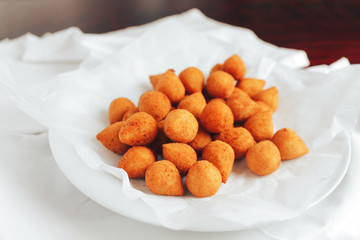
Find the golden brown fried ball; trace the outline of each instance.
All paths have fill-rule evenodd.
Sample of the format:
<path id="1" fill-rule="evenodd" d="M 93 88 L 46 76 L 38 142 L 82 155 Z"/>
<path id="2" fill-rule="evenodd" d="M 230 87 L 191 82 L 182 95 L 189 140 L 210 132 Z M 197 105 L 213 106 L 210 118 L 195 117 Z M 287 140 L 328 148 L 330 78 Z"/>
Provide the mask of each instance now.
<path id="1" fill-rule="evenodd" d="M 238 96 L 248 95 L 246 92 L 237 87 L 235 87 L 232 93 L 229 98 L 240 97 Z"/>
<path id="2" fill-rule="evenodd" d="M 206 105 L 201 114 L 200 119 L 201 123 L 205 129 L 209 132 L 214 133 L 219 133 L 225 129 L 228 128 L 232 127 L 234 123 L 234 119 L 233 114 L 231 110 L 224 102 L 217 100 L 212 100 Z"/>
<path id="3" fill-rule="evenodd" d="M 184 143 L 169 143 L 163 145 L 163 158 L 173 163 L 177 168 L 182 176 L 186 175 L 193 164 L 196 163 L 197 159 L 197 155 L 194 149 L 188 145 Z"/>
<path id="4" fill-rule="evenodd" d="M 242 60 L 239 56 L 235 54 L 226 60 L 223 65 L 223 71 L 224 71 L 232 75 L 236 80 L 240 80 L 243 79 L 246 72 L 246 67 Z"/>
<path id="5" fill-rule="evenodd" d="M 274 143 L 278 148 L 280 152 L 281 158 L 281 160 L 288 160 L 297 158 L 304 155 L 308 153 L 309 151 L 307 147 L 301 138 L 297 135 L 295 131 L 289 128 L 285 128 L 278 130 L 274 135 L 272 139 Z"/>
<path id="6" fill-rule="evenodd" d="M 265 84 L 265 81 L 260 79 L 250 78 L 245 78 L 243 79 L 237 83 L 236 87 L 240 88 L 241 89 L 247 93 L 250 97 L 253 97 L 259 93 L 260 93 L 263 88 Z"/>
<path id="7" fill-rule="evenodd" d="M 248 118 L 256 112 L 257 106 L 256 102 L 251 99 L 248 95 L 248 94 L 238 88 L 234 88 L 236 89 L 232 95 L 231 96 L 231 97 L 226 100 L 226 104 L 228 105 L 232 112 L 234 116 L 234 121 L 237 122 L 246 120 Z"/>
<path id="8" fill-rule="evenodd" d="M 156 161 L 156 156 L 154 152 L 148 148 L 141 146 L 137 146 L 130 148 L 123 156 L 118 164 L 118 168 L 121 168 L 125 170 L 130 178 L 143 178 L 145 177 L 145 173 L 147 169 L 150 165 Z"/>
<path id="9" fill-rule="evenodd" d="M 188 111 L 184 109 L 177 109 L 172 111 L 166 116 L 164 124 L 164 130 L 167 137 L 173 141 L 177 142 L 188 143 L 192 141 L 195 137 L 198 131 L 198 123 L 196 119 L 193 114 Z"/>
<path id="10" fill-rule="evenodd" d="M 145 112 L 149 114 L 154 117 L 156 121 L 158 121 L 164 118 L 169 112 L 171 108 L 171 104 L 170 101 L 166 95 L 161 92 L 157 91 L 148 91 L 141 95 L 138 106 L 140 112 Z"/>
<path id="11" fill-rule="evenodd" d="M 256 101 L 256 109 L 254 114 L 259 112 L 266 111 L 271 111 L 273 115 L 274 111 L 274 110 L 270 108 L 267 104 L 261 101 Z"/>
<path id="12" fill-rule="evenodd" d="M 179 77 L 185 88 L 186 93 L 190 94 L 203 91 L 202 90 L 204 85 L 204 76 L 203 74 L 198 68 L 194 67 L 191 67 L 187 68 L 180 73 Z"/>
<path id="13" fill-rule="evenodd" d="M 122 121 L 126 121 L 130 116 L 137 112 L 139 112 L 139 109 L 137 108 L 131 108 L 125 112 L 123 116 Z"/>
<path id="14" fill-rule="evenodd" d="M 156 89 L 157 84 L 162 77 L 163 79 L 163 76 L 167 75 L 169 71 L 174 73 L 176 71 L 172 69 L 167 70 L 165 73 L 163 73 L 149 76 L 150 81 L 154 89 Z"/>
<path id="15" fill-rule="evenodd" d="M 178 109 L 185 109 L 192 113 L 197 119 L 199 119 L 202 111 L 203 109 L 206 105 L 206 101 L 204 97 L 201 92 L 198 92 L 184 97 L 184 99 L 182 99 L 178 105 Z"/>
<path id="16" fill-rule="evenodd" d="M 217 140 L 208 144 L 203 150 L 202 155 L 202 159 L 206 160 L 210 162 L 216 167 L 218 168 L 222 176 L 222 182 L 225 183 L 230 175 L 234 162 L 235 158 L 235 154 L 233 148 L 228 144 L 222 141 Z"/>
<path id="17" fill-rule="evenodd" d="M 214 65 L 210 72 L 210 74 L 214 72 L 219 70 L 223 70 L 223 65 L 221 64 L 217 64 L 215 65 Z"/>
<path id="18" fill-rule="evenodd" d="M 199 126 L 199 129 L 193 141 L 188 144 L 198 153 L 201 153 L 205 146 L 211 142 L 212 140 L 211 135 L 201 126 Z"/>
<path id="19" fill-rule="evenodd" d="M 135 108 L 135 106 L 129 99 L 122 97 L 121 97 L 112 101 L 109 107 L 108 115 L 109 117 L 110 124 L 112 124 L 116 122 L 121 121 L 125 112 L 132 108 Z"/>
<path id="20" fill-rule="evenodd" d="M 153 142 L 157 135 L 157 122 L 152 116 L 147 113 L 143 112 L 138 112 L 129 117 L 124 123 L 119 132 L 119 137 L 121 142 L 125 143 L 132 146 L 147 145 Z"/>
<path id="21" fill-rule="evenodd" d="M 247 93 L 244 93 L 246 92 L 237 87 L 235 87 L 232 93 L 229 97 L 230 98 L 232 98 L 244 95 L 244 94 L 246 95 Z"/>
<path id="22" fill-rule="evenodd" d="M 261 101 L 265 103 L 274 111 L 277 109 L 279 100 L 278 91 L 276 87 L 272 87 L 267 89 L 261 91 L 261 92 L 256 95 L 255 95 L 253 99 L 256 101 Z"/>
<path id="23" fill-rule="evenodd" d="M 156 86 L 155 90 L 159 91 L 165 94 L 169 99 L 171 103 L 172 104 L 176 104 L 182 100 L 184 98 L 185 94 L 185 89 L 181 81 L 176 75 L 173 71 L 168 71 L 163 74 L 162 74 L 157 83 Z"/>
<path id="24" fill-rule="evenodd" d="M 258 112 L 252 116 L 245 122 L 244 126 L 252 135 L 256 141 L 269 140 L 272 138 L 273 134 L 272 110 L 268 110 L 266 111 Z"/>
<path id="25" fill-rule="evenodd" d="M 258 143 L 251 148 L 249 150 L 246 155 L 246 162 L 249 169 L 255 174 L 263 176 L 268 175 L 274 172 L 279 168 L 281 161 L 280 153 L 278 149 L 274 143 L 269 140 L 265 140 Z"/>
<path id="26" fill-rule="evenodd" d="M 245 156 L 245 155 L 250 148 L 256 144 L 256 143 L 253 137 L 248 130 L 242 127 L 233 127 L 235 128 L 230 128 L 226 129 L 219 134 L 217 138 L 217 140 L 223 141 L 229 144 L 234 150 L 236 159 L 239 159 Z"/>
<path id="27" fill-rule="evenodd" d="M 215 98 L 220 98 L 224 99 L 229 97 L 232 93 L 235 87 L 234 82 L 235 81 L 233 77 L 229 74 L 223 71 L 218 70 L 210 74 L 206 82 L 206 89 L 207 91 L 210 95 L 211 96 Z"/>
<path id="28" fill-rule="evenodd" d="M 212 196 L 217 192 L 220 186 L 222 181 L 222 177 L 220 171 L 211 163 L 208 161 L 202 160 L 195 163 L 190 169 L 187 175 L 186 180 L 186 185 L 189 191 L 195 196 L 200 198 Z"/>
<path id="29" fill-rule="evenodd" d="M 156 194 L 164 195 L 169 196 L 180 196 L 184 194 L 184 190 L 181 177 L 179 172 L 175 165 L 169 161 L 165 160 L 161 160 L 153 163 L 148 168 L 145 175 L 145 181 L 146 185 L 150 191 Z"/>
<path id="30" fill-rule="evenodd" d="M 128 145 L 121 142 L 119 138 L 119 132 L 124 123 L 124 122 L 120 121 L 122 122 L 117 122 L 107 127 L 97 134 L 96 138 L 108 149 L 114 152 L 115 153 L 121 154 L 126 152 L 129 147 Z"/>

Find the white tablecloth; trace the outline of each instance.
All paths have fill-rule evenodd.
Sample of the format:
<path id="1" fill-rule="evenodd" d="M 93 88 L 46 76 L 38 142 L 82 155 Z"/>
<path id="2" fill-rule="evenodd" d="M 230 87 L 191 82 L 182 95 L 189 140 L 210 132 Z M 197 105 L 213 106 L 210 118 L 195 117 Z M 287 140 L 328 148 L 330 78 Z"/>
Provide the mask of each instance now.
<path id="1" fill-rule="evenodd" d="M 330 196 L 310 209 L 303 215 L 295 219 L 247 230 L 230 232 L 210 233 L 175 231 L 138 222 L 119 215 L 99 205 L 80 192 L 67 179 L 56 165 L 49 147 L 47 129 L 16 108 L 12 102 L 0 95 L 0 240 L 21 239 L 143 239 L 147 238 L 156 239 L 262 239 L 292 239 L 360 239 L 360 231 L 358 217 L 360 213 L 360 123 L 352 134 L 352 158 L 348 172 L 340 184 Z M 0 44 L 0 62 L 9 68 L 14 78 L 18 81 L 31 84 L 47 81 L 58 74 L 80 68 L 90 68 L 141 35 L 146 29 L 169 19 L 169 17 L 147 25 L 99 35 L 84 34 L 75 27 L 53 34 L 48 34 L 40 38 L 28 34 L 13 40 L 3 40 Z M 290 67 L 304 67 L 308 64 L 307 55 L 300 51 L 275 47 L 258 39 L 250 30 L 225 25 L 206 18 L 195 9 L 184 14 L 170 18 L 191 23 L 198 30 L 207 28 L 210 34 L 220 34 L 215 31 L 211 33 L 210 29 L 221 26 L 223 31 L 239 31 L 239 44 L 250 40 L 254 42 L 254 48 L 259 47 L 263 54 L 271 55 L 274 60 Z M 315 71 L 329 72 L 344 67 L 352 67 L 360 70 L 359 66 L 350 66 L 345 58 L 330 66 L 320 66 L 313 69 Z"/>

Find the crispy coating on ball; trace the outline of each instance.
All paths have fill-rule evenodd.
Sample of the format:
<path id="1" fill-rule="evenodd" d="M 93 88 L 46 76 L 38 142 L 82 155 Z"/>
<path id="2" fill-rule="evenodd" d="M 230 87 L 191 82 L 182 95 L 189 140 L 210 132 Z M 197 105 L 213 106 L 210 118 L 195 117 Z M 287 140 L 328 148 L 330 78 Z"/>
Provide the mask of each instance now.
<path id="1" fill-rule="evenodd" d="M 229 97 L 232 93 L 235 87 L 234 82 L 235 81 L 233 77 L 229 74 L 223 71 L 219 70 L 214 72 L 210 74 L 206 82 L 206 86 L 205 86 L 207 91 L 210 95 L 211 96 L 215 98 L 220 98 L 224 99 Z"/>
<path id="2" fill-rule="evenodd" d="M 169 73 L 166 73 L 170 71 L 174 73 L 175 71 L 176 70 L 170 69 L 168 70 L 164 73 L 153 75 L 149 76 L 150 81 L 154 89 L 156 89 L 157 84 L 159 81 L 163 76 L 168 74 Z"/>
<path id="3" fill-rule="evenodd" d="M 272 141 L 278 148 L 280 152 L 281 158 L 281 160 L 288 160 L 297 158 L 306 154 L 310 151 L 309 150 L 303 141 L 297 134 L 295 131 L 289 128 L 284 128 L 279 130 L 273 135 Z"/>
<path id="4" fill-rule="evenodd" d="M 194 115 L 187 110 L 183 109 L 177 109 L 172 111 L 166 116 L 164 124 L 164 130 L 167 137 L 173 141 L 177 142 L 188 143 L 192 141 L 195 137 L 198 131 L 198 123 Z"/>
<path id="5" fill-rule="evenodd" d="M 121 142 L 125 143 L 132 146 L 147 145 L 153 142 L 157 135 L 157 122 L 152 116 L 147 113 L 143 112 L 138 112 L 129 117 L 124 123 L 119 132 L 119 137 Z"/>
<path id="6" fill-rule="evenodd" d="M 245 97 L 249 98 L 251 99 L 249 95 L 243 90 L 237 87 L 235 87 L 233 92 L 232 93 L 229 98 Z"/>
<path id="7" fill-rule="evenodd" d="M 221 174 L 223 183 L 227 183 L 226 182 L 231 173 L 235 158 L 235 154 L 233 148 L 228 144 L 222 141 L 217 140 L 208 144 L 203 150 L 202 155 L 202 159 L 206 160 L 210 162 L 216 167 L 218 168 Z"/>
<path id="8" fill-rule="evenodd" d="M 201 114 L 200 119 L 201 123 L 208 132 L 215 133 L 219 133 L 225 129 L 228 128 L 232 127 L 234 123 L 234 119 L 233 114 L 231 110 L 224 102 L 216 100 L 212 100 L 206 105 Z"/>
<path id="9" fill-rule="evenodd" d="M 265 81 L 260 79 L 250 78 L 245 78 L 243 79 L 237 83 L 236 87 L 240 88 L 241 89 L 247 93 L 250 97 L 253 97 L 259 93 L 260 93 L 263 88 L 265 84 Z"/>
<path id="10" fill-rule="evenodd" d="M 255 174 L 263 176 L 268 175 L 274 172 L 279 168 L 281 161 L 280 153 L 278 149 L 274 143 L 269 140 L 265 140 L 258 143 L 251 148 L 249 150 L 246 155 L 246 162 L 249 169 Z"/>
<path id="11" fill-rule="evenodd" d="M 185 89 L 181 81 L 176 75 L 173 71 L 169 70 L 163 74 L 159 79 L 156 85 L 156 86 L 155 90 L 159 91 L 165 94 L 169 99 L 171 103 L 172 104 L 176 104 L 182 100 L 184 98 L 185 94 Z"/>
<path id="12" fill-rule="evenodd" d="M 256 144 L 256 143 L 253 137 L 248 130 L 242 127 L 233 127 L 235 128 L 230 128 L 226 129 L 219 134 L 217 138 L 217 140 L 223 141 L 229 144 L 234 150 L 235 154 L 235 158 L 238 159 L 243 158 L 249 149 Z"/>
<path id="13" fill-rule="evenodd" d="M 198 68 L 194 67 L 188 67 L 180 73 L 179 77 L 185 88 L 186 93 L 190 94 L 203 91 L 202 90 L 204 85 L 204 76 L 203 74 Z"/>
<path id="14" fill-rule="evenodd" d="M 161 92 L 157 91 L 148 91 L 141 95 L 138 106 L 140 112 L 145 112 L 149 114 L 154 117 L 156 121 L 158 121 L 164 118 L 169 112 L 171 108 L 171 104 L 170 101 L 166 95 Z"/>
<path id="15" fill-rule="evenodd" d="M 199 119 L 202 111 L 203 109 L 206 105 L 206 101 L 204 97 L 201 92 L 197 92 L 190 95 L 184 97 L 184 99 L 182 99 L 178 105 L 178 109 L 185 109 L 192 113 L 197 119 Z"/>
<path id="16" fill-rule="evenodd" d="M 116 123 L 114 122 L 122 121 L 123 116 L 125 112 L 132 108 L 135 108 L 135 106 L 129 99 L 122 97 L 121 97 L 112 101 L 109 107 L 108 115 L 110 123 L 111 124 Z"/>
<path id="17" fill-rule="evenodd" d="M 254 114 L 259 112 L 266 111 L 271 111 L 273 115 L 274 111 L 274 110 L 270 108 L 267 104 L 261 101 L 256 101 L 256 109 Z"/>
<path id="18" fill-rule="evenodd" d="M 270 88 L 263 90 L 259 93 L 256 95 L 255 95 L 253 99 L 256 101 L 261 101 L 265 103 L 272 109 L 275 111 L 276 110 L 278 106 L 279 98 L 278 91 L 276 87 L 270 87 Z"/>
<path id="19" fill-rule="evenodd" d="M 143 178 L 145 177 L 145 173 L 147 169 L 150 165 L 156 161 L 156 156 L 154 152 L 148 148 L 146 147 L 140 146 L 136 146 L 131 148 L 125 153 L 121 159 L 118 164 L 118 168 L 121 168 L 125 170 L 130 178 Z"/>
<path id="20" fill-rule="evenodd" d="M 187 175 L 186 180 L 186 185 L 189 191 L 195 196 L 201 198 L 205 197 L 209 197 L 215 195 L 220 187 L 222 181 L 222 177 L 220 172 L 210 161 L 202 160 L 195 163 L 190 169 Z"/>
<path id="21" fill-rule="evenodd" d="M 122 122 L 116 122 L 102 130 L 100 133 L 98 133 L 96 137 L 98 141 L 100 141 L 106 148 L 115 153 L 122 154 L 126 152 L 129 147 L 128 145 L 121 142 L 119 138 L 119 132 L 124 123 L 124 122 L 120 121 Z"/>
<path id="22" fill-rule="evenodd" d="M 221 64 L 217 63 L 219 64 L 214 65 L 210 72 L 210 74 L 214 72 L 219 70 L 223 70 L 223 64 Z"/>
<path id="23" fill-rule="evenodd" d="M 272 138 L 273 134 L 273 128 L 272 113 L 271 109 L 266 111 L 258 112 L 252 116 L 245 122 L 244 126 L 252 135 L 257 142 L 264 140 L 269 140 Z"/>
<path id="24" fill-rule="evenodd" d="M 169 143 L 163 145 L 163 158 L 173 163 L 177 168 L 182 176 L 186 175 L 193 164 L 196 163 L 197 159 L 197 155 L 194 149 L 190 146 L 184 143 Z"/>
<path id="25" fill-rule="evenodd" d="M 228 105 L 232 112 L 234 116 L 234 121 L 238 122 L 240 121 L 244 121 L 255 113 L 257 105 L 256 102 L 251 99 L 247 93 L 238 88 L 234 88 L 236 89 L 232 95 L 231 96 L 231 97 L 226 100 L 226 104 Z"/>
<path id="26" fill-rule="evenodd" d="M 223 71 L 224 71 L 232 75 L 236 80 L 240 80 L 243 79 L 246 72 L 246 67 L 242 60 L 239 56 L 235 54 L 226 60 L 223 65 Z"/>
<path id="27" fill-rule="evenodd" d="M 199 126 L 199 129 L 193 141 L 188 144 L 196 151 L 196 152 L 200 154 L 207 144 L 209 144 L 212 140 L 211 135 L 201 126 Z"/>
<path id="28" fill-rule="evenodd" d="M 136 108 L 131 108 L 125 112 L 123 116 L 122 121 L 126 121 L 130 116 L 137 112 L 139 112 L 139 110 L 136 106 Z"/>
<path id="29" fill-rule="evenodd" d="M 237 87 L 235 87 L 232 93 L 229 98 L 233 98 L 246 95 L 248 96 L 248 94 L 244 91 Z"/>
<path id="30" fill-rule="evenodd" d="M 181 177 L 179 172 L 175 165 L 169 161 L 165 160 L 161 160 L 153 163 L 148 168 L 145 175 L 145 181 L 146 185 L 150 191 L 156 194 L 170 196 L 179 196 L 184 195 L 184 190 Z"/>

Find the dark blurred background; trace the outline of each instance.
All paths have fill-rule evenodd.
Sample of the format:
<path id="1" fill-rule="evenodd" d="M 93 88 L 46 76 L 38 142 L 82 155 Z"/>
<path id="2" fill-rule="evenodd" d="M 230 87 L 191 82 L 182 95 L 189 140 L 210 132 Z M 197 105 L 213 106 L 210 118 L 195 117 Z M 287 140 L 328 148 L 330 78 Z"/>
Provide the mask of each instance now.
<path id="1" fill-rule="evenodd" d="M 0 39 L 17 37 L 27 32 L 31 32 L 37 35 L 41 35 L 47 32 L 54 32 L 72 26 L 77 26 L 85 33 L 102 33 L 150 22 L 162 17 L 183 12 L 192 8 L 198 8 L 206 15 L 216 20 L 235 25 L 250 28 L 262 39 L 279 46 L 306 50 L 312 65 L 321 64 L 329 64 L 343 56 L 349 58 L 351 63 L 360 63 L 360 0 L 354 0 L 259 0 L 230 0 L 216 1 L 194 0 L 171 1 L 167 0 L 134 0 L 130 1 L 110 0 L 0 0 Z"/>

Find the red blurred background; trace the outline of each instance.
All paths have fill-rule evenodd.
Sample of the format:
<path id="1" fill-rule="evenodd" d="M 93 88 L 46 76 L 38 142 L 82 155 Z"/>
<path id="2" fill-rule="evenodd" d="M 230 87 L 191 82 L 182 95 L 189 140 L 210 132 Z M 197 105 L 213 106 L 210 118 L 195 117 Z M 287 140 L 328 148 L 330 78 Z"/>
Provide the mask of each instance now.
<path id="1" fill-rule="evenodd" d="M 77 26 L 85 33 L 102 33 L 150 22 L 162 17 L 183 12 L 192 8 L 197 8 L 209 17 L 230 24 L 250 28 L 262 39 L 278 46 L 305 50 L 310 58 L 311 65 L 324 64 L 329 64 L 344 56 L 348 58 L 351 63 L 360 63 L 360 1 L 354 0 L 282 0 L 244 0 L 240 1 L 232 0 L 216 1 L 194 0 L 171 1 L 165 0 L 135 0 L 129 1 L 109 0 L 0 0 L 0 39 L 18 37 L 25 33 L 30 32 L 37 35 L 41 35 L 47 32 L 54 32 L 72 26 Z"/>

